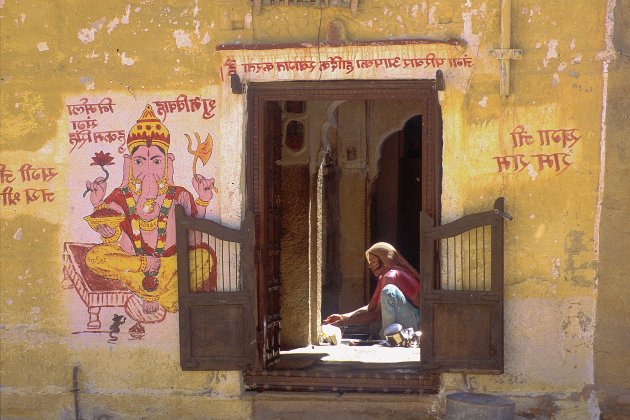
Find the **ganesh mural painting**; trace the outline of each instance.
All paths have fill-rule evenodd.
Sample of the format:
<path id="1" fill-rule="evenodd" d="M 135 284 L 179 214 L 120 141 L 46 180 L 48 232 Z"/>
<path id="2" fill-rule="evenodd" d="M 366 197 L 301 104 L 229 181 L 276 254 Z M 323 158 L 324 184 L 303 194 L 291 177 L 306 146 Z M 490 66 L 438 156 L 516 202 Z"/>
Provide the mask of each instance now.
<path id="1" fill-rule="evenodd" d="M 142 338 L 145 333 L 144 325 L 162 322 L 168 313 L 176 312 L 178 308 L 178 287 L 175 230 L 175 206 L 181 205 L 189 216 L 204 217 L 215 192 L 215 180 L 196 173 L 196 164 L 199 157 L 205 165 L 212 151 L 211 136 L 202 144 L 197 133 L 198 145 L 197 151 L 192 151 L 189 138 L 189 151 L 194 154 L 192 184 L 195 194 L 176 184 L 173 179 L 175 156 L 169 152 L 172 137 L 166 126 L 154 113 L 151 105 L 147 105 L 138 120 L 129 130 L 126 139 L 127 153 L 123 154 L 122 181 L 119 186 L 110 190 L 108 183 L 109 171 L 105 168 L 113 164 L 113 156 L 102 151 L 93 154 L 92 164 L 102 167 L 105 175 L 86 181 L 85 197 L 88 193 L 93 212 L 83 218 L 101 238 L 101 244 L 66 243 L 64 253 L 64 274 L 66 286 L 75 288 L 87 307 L 89 315 L 88 332 L 101 331 L 100 308 L 120 306 L 135 323 L 128 331 L 133 338 Z M 191 236 L 189 240 L 190 278 L 195 280 L 190 290 L 210 292 L 216 289 L 216 256 L 212 247 Z M 116 313 L 116 334 L 124 319 Z"/>

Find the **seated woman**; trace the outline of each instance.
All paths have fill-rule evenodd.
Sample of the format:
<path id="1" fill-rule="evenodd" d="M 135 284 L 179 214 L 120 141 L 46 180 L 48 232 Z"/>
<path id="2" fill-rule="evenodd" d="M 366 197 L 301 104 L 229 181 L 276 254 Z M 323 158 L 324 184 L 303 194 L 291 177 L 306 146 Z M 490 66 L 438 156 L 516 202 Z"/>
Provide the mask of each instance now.
<path id="1" fill-rule="evenodd" d="M 408 328 L 419 329 L 420 321 L 419 307 L 421 288 L 420 275 L 398 251 L 390 244 L 383 242 L 378 242 L 366 251 L 366 256 L 370 270 L 378 277 L 378 283 L 369 304 L 350 312 L 342 314 L 330 314 L 322 323 L 338 326 L 368 324 L 381 320 L 380 336 L 384 338 L 383 330 L 392 323 L 400 323 L 404 329 Z"/>

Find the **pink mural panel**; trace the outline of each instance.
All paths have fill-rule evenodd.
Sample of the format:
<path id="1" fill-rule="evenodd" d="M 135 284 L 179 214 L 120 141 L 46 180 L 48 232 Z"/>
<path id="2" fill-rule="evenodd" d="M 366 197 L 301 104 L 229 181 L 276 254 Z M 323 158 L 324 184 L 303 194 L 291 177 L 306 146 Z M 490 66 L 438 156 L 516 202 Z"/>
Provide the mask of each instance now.
<path id="1" fill-rule="evenodd" d="M 212 153 L 218 141 L 217 101 L 211 96 L 178 93 L 144 98 L 111 94 L 68 98 L 66 104 L 68 124 L 67 149 L 71 164 L 68 175 L 71 206 L 68 213 L 69 236 L 65 238 L 63 252 L 63 286 L 68 292 L 73 315 L 72 332 L 74 336 L 99 340 L 104 343 L 115 344 L 132 341 L 160 341 L 166 334 L 171 338 L 177 323 L 174 315 L 178 311 L 174 207 L 180 205 L 192 217 L 213 218 L 220 199 L 216 160 Z M 191 270 L 199 280 L 192 286 L 199 292 L 213 292 L 216 288 L 216 253 L 211 245 L 191 236 L 189 243 Z M 53 177 L 54 168 L 33 168 L 30 176 Z M 26 192 L 26 200 L 52 199 L 43 192 Z M 11 175 L 6 167 L 0 167 L 5 178 Z"/>

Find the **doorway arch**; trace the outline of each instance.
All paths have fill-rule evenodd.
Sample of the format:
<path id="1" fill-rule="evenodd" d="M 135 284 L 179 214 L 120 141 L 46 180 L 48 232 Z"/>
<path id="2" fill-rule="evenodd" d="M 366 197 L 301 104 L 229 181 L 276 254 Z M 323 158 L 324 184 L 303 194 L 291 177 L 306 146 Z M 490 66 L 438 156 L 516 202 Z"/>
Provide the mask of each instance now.
<path id="1" fill-rule="evenodd" d="M 380 157 L 378 165 L 378 174 L 372 185 L 371 203 L 370 242 L 387 242 L 391 244 L 418 270 L 419 263 L 419 220 L 418 215 L 421 209 L 422 185 L 421 181 L 422 143 L 422 115 L 416 115 L 406 121 L 404 127 L 388 136 L 382 143 L 380 150 Z"/>

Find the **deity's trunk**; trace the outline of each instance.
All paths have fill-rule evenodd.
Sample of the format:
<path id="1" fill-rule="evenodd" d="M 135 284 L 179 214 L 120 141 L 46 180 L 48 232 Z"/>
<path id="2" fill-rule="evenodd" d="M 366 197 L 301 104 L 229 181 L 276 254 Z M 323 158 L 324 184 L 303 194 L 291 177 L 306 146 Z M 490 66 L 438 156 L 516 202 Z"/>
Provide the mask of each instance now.
<path id="1" fill-rule="evenodd" d="M 144 176 L 142 180 L 141 189 L 140 195 L 138 201 L 138 206 L 142 209 L 144 213 L 152 213 L 154 209 L 153 204 L 158 195 L 158 183 L 160 178 L 153 174 L 149 174 Z"/>

